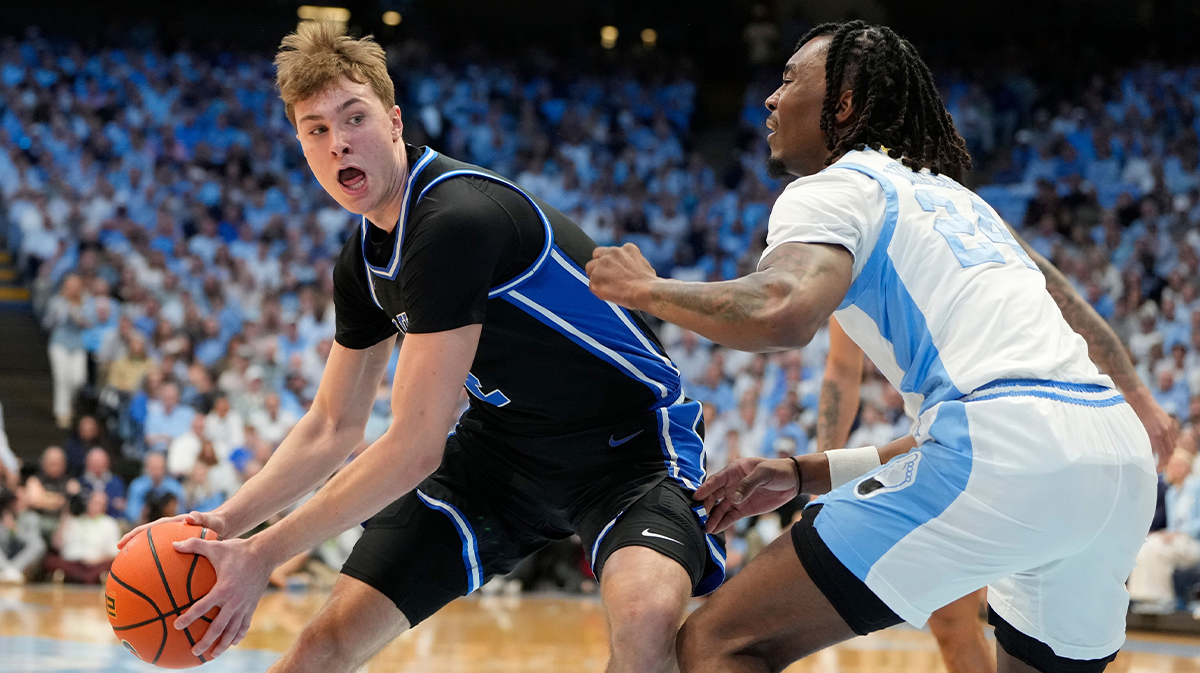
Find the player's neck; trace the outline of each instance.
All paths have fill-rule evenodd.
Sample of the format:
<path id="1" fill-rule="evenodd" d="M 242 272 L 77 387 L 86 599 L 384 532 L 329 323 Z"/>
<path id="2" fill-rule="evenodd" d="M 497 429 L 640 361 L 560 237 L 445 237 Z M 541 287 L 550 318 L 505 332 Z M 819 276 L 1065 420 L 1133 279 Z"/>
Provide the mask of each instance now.
<path id="1" fill-rule="evenodd" d="M 380 207 L 369 212 L 365 213 L 365 217 L 376 227 L 389 233 L 393 231 L 397 225 L 404 206 L 404 196 L 409 174 L 409 168 L 406 144 L 402 141 L 397 144 L 398 160 L 399 165 L 396 174 L 395 179 L 389 187 L 387 196 Z"/>

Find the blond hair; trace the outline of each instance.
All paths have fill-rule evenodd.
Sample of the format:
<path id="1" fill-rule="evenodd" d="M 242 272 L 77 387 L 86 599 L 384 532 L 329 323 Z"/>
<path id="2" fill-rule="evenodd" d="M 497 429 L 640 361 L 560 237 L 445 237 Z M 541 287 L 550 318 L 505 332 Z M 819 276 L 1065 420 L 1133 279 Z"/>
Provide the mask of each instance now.
<path id="1" fill-rule="evenodd" d="M 319 94 L 343 77 L 360 84 L 368 84 L 387 109 L 395 105 L 394 85 L 387 71 L 385 50 L 369 36 L 357 40 L 345 34 L 344 24 L 325 20 L 302 22 L 295 31 L 283 39 L 275 59 L 277 82 L 289 121 L 296 126 L 294 104 Z"/>

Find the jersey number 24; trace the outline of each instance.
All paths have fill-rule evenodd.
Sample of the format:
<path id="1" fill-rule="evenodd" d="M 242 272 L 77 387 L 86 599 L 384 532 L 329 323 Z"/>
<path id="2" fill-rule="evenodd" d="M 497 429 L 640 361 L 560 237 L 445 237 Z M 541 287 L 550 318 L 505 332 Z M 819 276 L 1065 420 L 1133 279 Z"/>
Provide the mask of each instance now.
<path id="1" fill-rule="evenodd" d="M 925 212 L 936 213 L 941 209 L 947 215 L 934 220 L 934 229 L 944 237 L 963 268 L 991 262 L 1003 264 L 1007 262 L 995 245 L 1008 246 L 1028 268 L 1037 269 L 1035 265 L 1004 225 L 996 219 L 988 207 L 976 198 L 972 198 L 972 208 L 977 216 L 978 226 L 959 213 L 951 200 L 929 190 L 917 187 L 914 197 Z M 975 247 L 967 248 L 961 236 L 974 236 L 980 232 L 984 233 L 986 240 L 978 240 Z"/>

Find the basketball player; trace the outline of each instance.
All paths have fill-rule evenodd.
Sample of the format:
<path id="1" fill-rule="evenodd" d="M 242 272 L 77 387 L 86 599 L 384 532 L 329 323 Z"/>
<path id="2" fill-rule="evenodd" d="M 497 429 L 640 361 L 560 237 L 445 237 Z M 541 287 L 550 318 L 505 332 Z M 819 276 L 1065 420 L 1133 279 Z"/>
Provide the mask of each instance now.
<path id="1" fill-rule="evenodd" d="M 1155 499 L 1155 467 L 1146 430 L 1137 415 L 1088 357 L 1087 344 L 1068 325 L 1046 289 L 1045 278 L 988 205 L 948 176 L 970 169 L 970 159 L 916 50 L 889 29 L 857 22 L 821 25 L 804 37 L 784 70 L 783 84 L 768 99 L 772 167 L 800 177 L 786 188 L 771 213 L 767 247 L 756 273 L 725 283 L 688 283 L 659 279 L 633 246 L 598 250 L 588 269 L 597 296 L 650 312 L 725 345 L 751 351 L 804 345 L 831 313 L 898 390 L 919 400 L 915 433 L 877 451 L 871 447 L 813 454 L 826 467 L 823 473 L 792 459 L 733 464 L 697 494 L 723 501 L 713 510 L 710 528 L 719 529 L 738 517 L 772 509 L 800 492 L 829 492 L 809 505 L 789 540 L 779 539 L 688 619 L 680 634 L 679 659 L 683 671 L 771 671 L 827 646 L 904 621 L 922 626 L 934 610 L 987 585 L 990 621 L 996 626 L 999 671 L 1100 671 L 1122 645 L 1128 596 L 1124 584 L 1151 518 Z M 738 470 L 758 476 L 739 492 Z"/>
<path id="2" fill-rule="evenodd" d="M 596 244 L 566 217 L 498 175 L 406 143 L 382 48 L 369 39 L 353 40 L 328 23 L 307 22 L 286 38 L 276 59 L 279 89 L 310 167 L 321 185 L 345 208 L 363 214 L 362 225 L 345 245 L 334 269 L 337 336 L 314 403 L 263 469 L 213 514 L 191 514 L 187 520 L 213 529 L 226 540 L 178 544 L 179 551 L 203 554 L 213 562 L 219 579 L 213 590 L 175 621 L 181 629 L 217 606 L 221 610 L 193 651 L 220 653 L 243 637 L 273 567 L 364 521 L 368 523 L 328 601 L 273 671 L 354 671 L 394 638 L 549 542 L 578 533 L 597 574 L 611 632 L 610 671 L 674 671 L 675 637 L 691 595 L 710 592 L 723 580 L 724 544 L 703 530 L 704 517 L 691 495 L 703 479 L 701 404 L 684 399 L 679 372 L 638 315 L 594 297 L 583 270 Z M 360 442 L 376 390 L 399 332 L 404 335 L 392 395 L 393 421 L 388 431 L 291 515 L 248 540 L 239 536 L 322 484 Z M 464 382 L 471 401 L 467 411 L 453 423 Z"/>
<path id="3" fill-rule="evenodd" d="M 829 320 L 829 344 L 817 418 L 816 441 L 819 452 L 837 450 L 846 445 L 858 410 L 863 369 L 863 352 L 842 329 L 834 317 Z M 958 599 L 932 612 L 928 622 L 929 629 L 937 641 L 945 666 L 950 673 L 988 673 L 996 670 L 995 656 L 988 644 L 979 618 L 980 608 L 986 600 L 986 590 L 982 589 Z M 704 494 L 716 487 L 716 481 Z"/>

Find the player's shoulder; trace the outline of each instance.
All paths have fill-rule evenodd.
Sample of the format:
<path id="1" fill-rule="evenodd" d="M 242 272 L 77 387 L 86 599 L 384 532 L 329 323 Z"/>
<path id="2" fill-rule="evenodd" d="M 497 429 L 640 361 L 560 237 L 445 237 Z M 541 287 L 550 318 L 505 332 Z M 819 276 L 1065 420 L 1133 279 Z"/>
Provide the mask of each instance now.
<path id="1" fill-rule="evenodd" d="M 881 188 L 877 180 L 870 173 L 854 170 L 855 163 L 848 161 L 843 157 L 830 166 L 814 174 L 798 178 L 784 187 L 777 202 L 784 204 L 803 201 L 814 198 L 845 198 L 852 199 L 881 194 Z"/>

